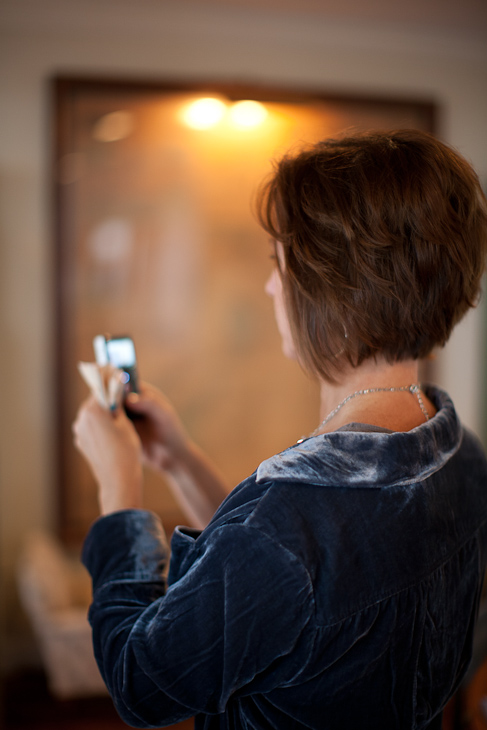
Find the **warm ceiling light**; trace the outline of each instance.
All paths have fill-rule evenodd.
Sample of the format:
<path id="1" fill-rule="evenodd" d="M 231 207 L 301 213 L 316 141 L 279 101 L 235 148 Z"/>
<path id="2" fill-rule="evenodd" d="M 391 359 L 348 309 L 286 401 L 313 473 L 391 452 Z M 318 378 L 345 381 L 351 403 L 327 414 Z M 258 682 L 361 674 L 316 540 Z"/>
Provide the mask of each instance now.
<path id="1" fill-rule="evenodd" d="M 236 126 L 248 128 L 257 126 L 263 122 L 267 115 L 267 110 L 261 103 L 249 100 L 246 100 L 235 103 L 230 110 L 230 115 L 233 122 Z"/>
<path id="2" fill-rule="evenodd" d="M 194 129 L 207 129 L 212 127 L 219 123 L 224 116 L 226 109 L 226 105 L 221 100 L 214 98 L 201 98 L 190 104 L 184 111 L 183 118 L 186 125 Z"/>
<path id="3" fill-rule="evenodd" d="M 106 142 L 118 141 L 127 137 L 132 133 L 134 126 L 134 118 L 132 113 L 127 111 L 117 111 L 105 115 L 98 120 L 93 127 L 92 134 L 97 141 Z"/>

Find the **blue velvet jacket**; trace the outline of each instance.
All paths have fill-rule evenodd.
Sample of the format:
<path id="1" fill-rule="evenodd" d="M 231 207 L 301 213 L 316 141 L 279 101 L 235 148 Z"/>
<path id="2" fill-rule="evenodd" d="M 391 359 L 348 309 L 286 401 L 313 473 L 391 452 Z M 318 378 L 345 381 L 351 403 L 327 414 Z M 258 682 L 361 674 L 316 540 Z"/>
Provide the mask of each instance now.
<path id="1" fill-rule="evenodd" d="M 368 430 L 359 426 L 306 440 L 267 460 L 227 497 L 204 532 L 180 528 L 175 531 L 167 580 L 164 573 L 169 555 L 160 523 L 154 514 L 141 510 L 120 511 L 95 521 L 85 543 L 83 559 L 93 577 L 94 597 L 90 613 L 96 658 L 118 711 L 126 723 L 139 727 L 160 727 L 196 715 L 195 728 L 255 729 L 376 730 L 440 728 L 441 710 L 458 685 L 468 664 L 484 569 L 487 541 L 487 461 L 476 439 L 461 426 L 449 397 L 435 388 L 428 392 L 439 411 L 430 421 L 407 433 Z"/>

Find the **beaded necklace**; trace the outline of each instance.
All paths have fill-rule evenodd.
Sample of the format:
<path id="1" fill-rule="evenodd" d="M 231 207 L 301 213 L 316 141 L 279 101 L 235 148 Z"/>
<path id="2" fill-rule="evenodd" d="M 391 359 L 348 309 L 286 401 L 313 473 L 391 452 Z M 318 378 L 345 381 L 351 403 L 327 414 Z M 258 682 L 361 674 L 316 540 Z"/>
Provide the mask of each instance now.
<path id="1" fill-rule="evenodd" d="M 408 386 L 388 387 L 377 387 L 358 390 L 344 398 L 325 418 L 313 432 L 312 431 L 311 437 L 316 436 L 325 425 L 351 400 L 358 396 L 372 394 L 382 392 L 409 392 L 417 398 L 420 408 L 427 422 L 429 419 L 429 415 L 423 401 L 421 391 L 419 384 L 415 383 Z"/>

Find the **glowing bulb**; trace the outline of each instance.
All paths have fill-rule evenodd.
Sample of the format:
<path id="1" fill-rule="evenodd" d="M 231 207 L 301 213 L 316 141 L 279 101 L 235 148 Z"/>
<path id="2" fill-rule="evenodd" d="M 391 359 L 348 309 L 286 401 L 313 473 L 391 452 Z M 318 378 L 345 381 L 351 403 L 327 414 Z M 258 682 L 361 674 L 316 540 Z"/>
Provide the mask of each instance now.
<path id="1" fill-rule="evenodd" d="M 186 108 L 183 115 L 184 122 L 190 127 L 194 129 L 208 129 L 218 124 L 224 115 L 226 110 L 225 104 L 221 101 L 215 98 L 202 98 L 195 101 Z"/>
<path id="2" fill-rule="evenodd" d="M 267 116 L 267 110 L 261 103 L 249 100 L 246 100 L 235 103 L 230 110 L 230 115 L 233 122 L 236 126 L 248 128 L 257 126 L 263 122 Z"/>

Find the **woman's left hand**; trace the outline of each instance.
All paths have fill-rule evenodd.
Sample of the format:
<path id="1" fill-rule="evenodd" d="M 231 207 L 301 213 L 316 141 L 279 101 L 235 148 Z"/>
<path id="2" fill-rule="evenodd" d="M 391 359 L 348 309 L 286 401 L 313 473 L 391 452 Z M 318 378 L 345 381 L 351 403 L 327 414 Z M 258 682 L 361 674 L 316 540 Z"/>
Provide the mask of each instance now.
<path id="1" fill-rule="evenodd" d="M 114 413 L 107 411 L 100 406 L 94 397 L 90 397 L 81 406 L 73 426 L 74 439 L 75 445 L 88 462 L 99 487 L 99 501 L 102 515 L 118 510 L 142 507 L 142 488 L 143 478 L 141 460 L 142 452 L 141 443 L 133 425 L 121 407 Z"/>

